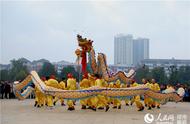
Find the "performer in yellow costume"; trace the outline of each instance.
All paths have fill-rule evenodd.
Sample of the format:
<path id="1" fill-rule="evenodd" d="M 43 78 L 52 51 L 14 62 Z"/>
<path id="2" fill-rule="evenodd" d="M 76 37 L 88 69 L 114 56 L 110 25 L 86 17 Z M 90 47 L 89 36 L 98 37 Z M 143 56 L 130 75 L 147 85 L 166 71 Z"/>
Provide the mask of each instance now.
<path id="1" fill-rule="evenodd" d="M 38 107 L 39 107 L 39 108 L 43 106 L 44 104 L 43 93 L 41 93 L 41 92 L 36 86 L 35 88 L 35 105 L 33 106 Z"/>
<path id="2" fill-rule="evenodd" d="M 108 86 L 110 88 L 114 88 L 114 83 L 112 82 L 110 82 Z M 109 98 L 109 99 L 108 103 L 111 104 L 113 104 L 113 100 L 115 100 L 113 98 Z"/>
<path id="3" fill-rule="evenodd" d="M 64 90 L 66 90 L 65 78 L 62 78 L 62 79 L 58 85 L 57 89 L 58 88 Z M 54 104 L 55 106 L 56 102 L 60 100 L 61 106 L 65 106 L 64 99 L 62 98 L 55 97 L 54 100 Z"/>
<path id="4" fill-rule="evenodd" d="M 138 109 L 138 111 L 140 111 L 144 110 L 144 106 L 143 105 L 140 101 L 140 96 L 138 95 L 136 96 L 134 96 L 131 101 L 131 106 L 135 101 L 136 106 Z M 140 85 L 137 83 L 136 83 L 133 79 L 131 82 L 131 87 L 135 87 Z"/>
<path id="5" fill-rule="evenodd" d="M 109 86 L 108 82 L 103 79 L 103 87 L 109 88 Z M 110 103 L 109 100 L 110 102 L 110 97 L 106 96 L 105 97 L 105 98 L 107 102 L 107 104 L 111 104 Z"/>
<path id="6" fill-rule="evenodd" d="M 41 107 L 45 105 L 45 102 L 46 98 L 45 94 L 43 94 L 36 86 L 34 91 L 35 93 L 35 105 L 33 106 L 37 107 Z M 44 77 L 40 78 L 43 79 L 41 80 L 45 82 L 45 78 Z"/>
<path id="7" fill-rule="evenodd" d="M 51 75 L 50 79 L 48 81 L 48 76 L 46 80 L 47 80 L 46 83 L 47 86 L 50 86 L 55 88 L 59 87 L 59 84 L 57 80 L 56 80 L 54 75 Z M 47 97 L 47 103 L 48 107 L 53 108 L 54 104 L 53 106 L 53 96 L 49 95 L 47 95 L 46 99 Z"/>
<path id="8" fill-rule="evenodd" d="M 104 106 L 104 101 L 101 100 L 103 100 L 107 101 L 106 96 L 99 95 L 97 96 L 98 100 L 97 107 L 99 109 L 104 109 L 105 105 Z M 105 83 L 104 79 L 101 79 L 101 84 L 99 83 L 98 85 L 96 81 L 95 84 L 97 87 L 99 84 L 100 87 L 104 87 L 105 85 L 104 81 Z"/>
<path id="9" fill-rule="evenodd" d="M 39 97 L 38 99 L 37 87 L 35 87 L 34 90 L 35 98 L 35 102 L 34 107 L 40 107 L 36 105 L 38 105 L 38 101 Z"/>
<path id="10" fill-rule="evenodd" d="M 80 89 L 84 89 L 90 87 L 90 81 L 88 79 L 88 75 L 86 74 L 82 76 L 84 77 L 83 78 L 81 82 L 80 83 Z M 82 105 L 81 109 L 86 109 L 86 108 L 88 104 L 88 99 L 82 99 L 84 100 L 80 100 L 80 104 Z"/>
<path id="11" fill-rule="evenodd" d="M 76 79 L 72 77 L 74 76 L 70 73 L 69 73 L 67 77 L 68 77 L 67 84 L 67 90 L 76 90 L 77 86 L 76 88 Z M 68 110 L 73 111 L 71 110 L 75 110 L 74 105 L 74 101 L 72 100 L 67 100 Z"/>
<path id="12" fill-rule="evenodd" d="M 155 79 L 152 79 L 151 82 L 152 84 L 151 89 L 156 92 L 160 92 L 160 87 L 158 83 L 156 83 Z M 160 103 L 157 101 L 153 100 L 152 106 L 153 108 L 156 107 L 159 109 L 160 109 Z"/>
<path id="13" fill-rule="evenodd" d="M 91 110 L 96 111 L 97 101 L 98 103 L 98 98 L 96 97 L 90 97 L 92 98 L 88 98 L 87 101 L 88 109 L 93 109 Z M 95 85 L 96 77 L 93 75 L 88 74 L 88 78 L 90 79 L 88 79 L 90 83 L 90 87 L 96 86 Z"/>
<path id="14" fill-rule="evenodd" d="M 125 105 L 128 106 L 129 106 L 130 99 L 129 98 L 125 98 L 124 101 L 125 101 Z M 125 88 L 130 87 L 128 84 L 121 84 L 121 88 Z"/>
<path id="15" fill-rule="evenodd" d="M 59 84 L 60 89 L 66 90 L 66 87 L 65 78 L 62 78 L 62 80 Z M 64 99 L 62 97 L 60 100 L 62 106 L 65 106 Z"/>
<path id="16" fill-rule="evenodd" d="M 121 109 L 121 100 L 117 98 L 114 98 L 113 103 L 113 108 L 116 108 Z M 119 79 L 115 82 L 114 87 L 115 88 L 120 88 L 120 86 L 121 84 Z"/>
<path id="17" fill-rule="evenodd" d="M 151 110 L 152 105 L 153 101 L 150 97 L 146 96 L 144 96 L 144 103 L 147 108 L 148 106 L 148 110 Z M 142 81 L 144 85 L 151 89 L 152 88 L 152 84 L 148 82 L 144 77 L 142 80 Z"/>
<path id="18" fill-rule="evenodd" d="M 99 95 L 97 96 L 98 100 L 96 107 L 101 109 L 105 107 L 106 107 L 106 111 L 105 109 L 106 113 L 109 109 L 109 106 L 108 101 L 107 101 L 105 96 L 101 95 Z M 95 82 L 95 86 L 103 87 L 104 86 L 103 83 L 104 85 L 104 81 L 105 80 L 101 79 L 100 75 L 97 74 L 96 76 L 97 78 Z"/>

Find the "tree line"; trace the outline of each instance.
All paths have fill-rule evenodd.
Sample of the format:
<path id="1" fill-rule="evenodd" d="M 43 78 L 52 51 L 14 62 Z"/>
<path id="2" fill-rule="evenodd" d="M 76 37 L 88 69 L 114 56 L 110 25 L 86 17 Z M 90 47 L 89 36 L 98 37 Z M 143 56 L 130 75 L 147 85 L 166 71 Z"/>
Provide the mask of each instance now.
<path id="1" fill-rule="evenodd" d="M 29 73 L 29 70 L 28 70 L 26 65 L 24 65 L 23 61 L 19 59 L 17 60 L 11 60 L 11 69 L 9 70 L 1 70 L 0 73 L 0 80 L 3 81 L 8 81 L 12 82 L 18 80 L 16 81 L 21 81 L 26 78 L 26 77 Z M 66 78 L 68 73 L 72 73 L 74 77 L 78 80 L 79 78 L 78 73 L 73 66 L 69 66 L 65 67 L 61 70 L 61 73 L 57 73 L 56 69 L 55 69 L 54 65 L 48 62 L 44 62 L 42 67 L 38 72 L 38 73 L 40 77 L 48 77 L 52 75 L 54 75 L 56 76 L 58 80 L 60 80 L 64 78 Z"/>
<path id="2" fill-rule="evenodd" d="M 162 84 L 170 84 L 175 85 L 179 83 L 182 84 L 186 84 L 190 86 L 190 66 L 182 66 L 178 68 L 175 66 L 170 66 L 167 71 L 167 74 L 166 72 L 164 68 L 165 67 L 156 67 L 152 69 L 150 69 L 146 66 L 144 66 L 142 67 L 137 69 L 136 72 L 135 78 L 139 83 L 143 77 L 144 78 L 145 78 L 149 80 L 153 78 L 159 83 Z"/>
<path id="3" fill-rule="evenodd" d="M 150 79 L 154 78 L 158 83 L 163 84 L 173 84 L 173 85 L 178 83 L 190 85 L 190 66 L 182 66 L 178 68 L 176 66 L 172 66 L 169 68 L 167 73 L 166 73 L 164 68 L 162 67 L 156 67 L 152 69 L 147 68 L 149 67 L 144 66 L 139 68 L 136 71 L 135 80 L 140 83 L 142 78 Z M 29 73 L 29 72 L 26 65 L 19 59 L 17 60 L 11 60 L 11 69 L 9 70 L 1 70 L 0 73 L 0 77 L 1 81 L 10 81 L 12 82 L 16 80 L 23 80 Z M 55 75 L 59 81 L 60 80 L 63 78 L 67 78 L 67 74 L 70 73 L 72 73 L 74 77 L 78 80 L 81 80 L 82 76 L 80 72 L 76 70 L 73 66 L 67 66 L 62 68 L 61 73 L 57 73 L 57 72 L 55 69 L 54 65 L 48 62 L 44 62 L 43 66 L 42 67 L 39 71 L 38 74 L 42 77 L 46 77 L 51 75 Z M 87 67 L 87 71 L 90 72 L 90 69 L 88 65 Z"/>

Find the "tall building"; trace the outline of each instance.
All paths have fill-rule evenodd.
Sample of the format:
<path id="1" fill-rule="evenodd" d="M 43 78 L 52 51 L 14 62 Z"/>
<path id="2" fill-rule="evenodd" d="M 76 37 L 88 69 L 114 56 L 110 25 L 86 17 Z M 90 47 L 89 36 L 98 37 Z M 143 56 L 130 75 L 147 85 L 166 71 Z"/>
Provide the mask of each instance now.
<path id="1" fill-rule="evenodd" d="M 145 38 L 137 38 L 139 39 L 134 39 L 133 42 L 133 65 L 136 66 L 143 60 L 145 59 L 149 59 L 149 39 Z"/>
<path id="2" fill-rule="evenodd" d="M 131 67 L 137 66 L 140 62 L 141 60 L 145 59 L 149 59 L 149 39 L 143 38 L 133 39 L 133 36 L 131 35 L 123 35 L 121 34 L 114 37 L 114 65 L 119 65 Z"/>
<path id="3" fill-rule="evenodd" d="M 117 65 L 121 65 L 132 66 L 133 62 L 133 36 L 131 35 L 123 35 L 121 34 L 114 37 L 114 64 Z"/>

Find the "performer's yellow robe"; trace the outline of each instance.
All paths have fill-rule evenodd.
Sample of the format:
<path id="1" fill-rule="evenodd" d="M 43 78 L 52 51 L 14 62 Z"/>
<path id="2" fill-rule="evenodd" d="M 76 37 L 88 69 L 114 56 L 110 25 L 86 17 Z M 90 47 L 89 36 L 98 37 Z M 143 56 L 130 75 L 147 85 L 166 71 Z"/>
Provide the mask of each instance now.
<path id="1" fill-rule="evenodd" d="M 99 108 L 103 108 L 108 105 L 108 101 L 107 101 L 105 96 L 101 95 L 98 95 L 97 97 L 98 101 L 95 102 L 97 102 L 96 107 Z M 103 87 L 104 81 L 103 79 L 97 79 L 95 82 L 95 86 Z"/>
<path id="2" fill-rule="evenodd" d="M 103 87 L 104 87 L 108 88 L 109 86 L 108 82 L 103 80 L 104 82 L 103 83 Z M 110 101 L 110 97 L 106 96 L 105 97 L 105 98 L 107 102 L 107 104 L 111 104 L 108 102 Z"/>
<path id="3" fill-rule="evenodd" d="M 80 89 L 84 89 L 90 87 L 90 81 L 88 79 L 84 78 L 80 83 Z M 82 99 L 84 100 L 80 100 L 80 104 L 83 106 L 87 106 L 88 102 L 87 104 L 88 99 Z"/>
<path id="4" fill-rule="evenodd" d="M 160 87 L 158 83 L 153 83 L 155 84 L 152 83 L 151 89 L 156 92 L 160 92 Z M 156 101 L 153 100 L 153 101 L 152 105 L 155 106 L 160 107 L 160 103 Z"/>
<path id="5" fill-rule="evenodd" d="M 54 79 L 49 79 L 46 83 L 47 86 L 50 86 L 55 88 L 59 87 L 58 81 Z M 46 99 L 47 97 L 47 104 L 49 107 L 53 107 L 53 96 L 49 95 L 47 95 Z"/>
<path id="6" fill-rule="evenodd" d="M 153 99 L 147 96 L 144 96 L 144 103 L 146 107 L 147 105 L 150 109 L 152 106 L 153 100 L 151 100 Z M 144 85 L 151 89 L 152 88 L 152 84 L 148 82 Z"/>
<path id="7" fill-rule="evenodd" d="M 130 99 L 129 98 L 125 98 L 124 100 L 126 105 L 129 105 Z M 127 85 L 125 84 L 121 84 L 121 88 L 127 88 Z"/>
<path id="8" fill-rule="evenodd" d="M 108 86 L 110 88 L 114 88 L 114 83 L 112 82 L 110 82 Z M 109 104 L 113 104 L 113 100 L 115 100 L 113 98 L 109 98 L 108 102 Z"/>
<path id="9" fill-rule="evenodd" d="M 68 78 L 67 83 L 67 90 L 76 90 L 77 86 L 76 88 L 76 79 L 72 78 Z M 72 102 L 75 102 L 71 100 L 67 100 L 67 104 L 69 108 L 74 108 L 74 103 Z"/>
<path id="10" fill-rule="evenodd" d="M 59 84 L 60 89 L 66 90 L 66 86 L 64 81 L 61 81 Z M 63 106 L 64 103 L 64 99 L 62 98 L 60 98 L 60 101 Z"/>
<path id="11" fill-rule="evenodd" d="M 138 96 L 134 96 L 131 101 L 131 103 L 134 103 L 135 102 L 137 108 L 141 109 L 143 107 L 144 108 L 142 103 L 140 101 L 140 95 L 136 95 Z M 140 85 L 139 84 L 135 82 L 135 83 L 132 84 L 131 87 L 135 87 Z"/>
<path id="12" fill-rule="evenodd" d="M 37 92 L 37 87 L 35 87 L 34 91 L 35 95 L 35 100 L 37 106 L 38 104 L 38 102 L 39 96 Z"/>
<path id="13" fill-rule="evenodd" d="M 87 101 L 87 105 L 92 108 L 95 108 L 97 104 L 98 100 L 97 97 L 90 97 L 92 98 L 88 98 Z M 90 83 L 89 82 L 90 87 L 91 87 L 95 86 L 95 82 L 96 80 L 94 79 L 96 78 L 90 75 L 88 77 L 90 78 L 88 79 Z"/>
<path id="14" fill-rule="evenodd" d="M 35 102 L 37 102 L 36 106 L 37 105 L 39 107 L 43 106 L 45 103 L 45 97 L 43 93 L 36 87 L 35 88 Z"/>
<path id="15" fill-rule="evenodd" d="M 47 96 L 49 95 L 44 94 L 44 97 L 45 105 L 49 106 L 48 105 Z M 44 80 L 45 85 L 47 85 L 47 81 L 48 83 L 47 79 L 45 82 Z"/>
<path id="16" fill-rule="evenodd" d="M 121 100 L 117 98 L 114 98 L 113 102 L 113 106 L 116 107 L 121 107 Z M 120 88 L 120 84 L 121 86 L 120 81 L 121 80 L 117 80 L 115 83 L 114 88 Z"/>
<path id="17" fill-rule="evenodd" d="M 57 86 L 56 88 L 63 89 L 61 90 L 66 90 L 65 82 L 63 81 L 61 81 Z M 60 100 L 61 105 L 65 104 L 64 103 L 64 99 L 62 98 L 55 97 L 54 100 L 55 103 Z"/>

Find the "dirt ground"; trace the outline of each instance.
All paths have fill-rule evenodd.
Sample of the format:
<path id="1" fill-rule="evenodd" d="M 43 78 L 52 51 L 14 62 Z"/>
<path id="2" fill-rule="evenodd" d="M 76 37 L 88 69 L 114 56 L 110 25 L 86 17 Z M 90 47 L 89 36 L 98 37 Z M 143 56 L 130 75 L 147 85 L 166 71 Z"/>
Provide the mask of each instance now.
<path id="1" fill-rule="evenodd" d="M 33 107 L 34 102 L 35 101 L 30 99 L 22 101 L 19 101 L 15 99 L 11 100 L 0 100 L 1 101 L 0 116 L 0 120 L 1 124 L 76 124 L 74 123 L 81 124 L 141 124 L 146 123 L 144 119 L 144 116 L 148 113 L 153 114 L 155 120 L 161 113 L 161 121 L 165 120 L 167 123 L 167 121 L 173 124 L 180 124 L 179 120 L 180 121 L 186 124 L 190 124 L 190 103 L 175 103 L 171 102 L 161 106 L 161 109 L 157 109 L 147 110 L 147 108 L 143 111 L 142 112 L 138 112 L 135 106 L 136 105 L 130 106 L 125 106 L 123 102 L 122 108 L 121 110 L 110 108 L 109 112 L 104 112 L 104 110 L 98 110 L 95 112 L 91 110 L 82 110 L 80 109 L 81 107 L 77 101 L 76 110 L 74 111 L 68 111 L 66 106 L 63 107 L 59 104 L 57 104 L 55 108 L 51 110 L 46 107 L 41 108 L 37 108 Z M 154 120 L 152 123 L 159 123 Z M 160 124 L 163 124 L 163 122 L 160 122 Z"/>

